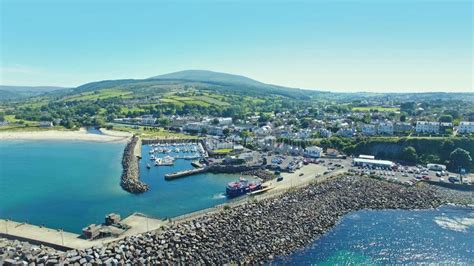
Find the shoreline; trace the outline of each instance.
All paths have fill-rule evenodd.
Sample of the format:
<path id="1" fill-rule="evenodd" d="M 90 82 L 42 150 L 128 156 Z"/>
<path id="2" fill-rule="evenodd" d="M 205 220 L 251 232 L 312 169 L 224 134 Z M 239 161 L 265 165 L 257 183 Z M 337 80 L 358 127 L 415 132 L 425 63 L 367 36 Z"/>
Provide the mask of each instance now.
<path id="1" fill-rule="evenodd" d="M 88 133 L 85 128 L 80 128 L 79 130 L 73 131 L 48 130 L 40 131 L 10 131 L 0 132 L 0 141 L 19 140 L 59 140 L 82 141 L 107 142 L 118 142 L 125 141 L 129 140 L 133 134 L 124 132 L 111 130 L 101 129 L 102 134 L 98 134 Z"/>
<path id="2" fill-rule="evenodd" d="M 131 263 L 198 264 L 255 263 L 272 261 L 274 257 L 289 254 L 305 246 L 333 228 L 345 214 L 363 209 L 403 209 L 407 210 L 436 208 L 446 203 L 429 187 L 408 187 L 363 177 L 343 176 L 336 178 L 332 178 L 323 182 L 289 190 L 273 197 L 247 201 L 228 208 L 224 208 L 192 217 L 187 217 L 180 221 L 173 221 L 170 226 L 157 231 L 135 236 L 101 247 L 95 247 L 87 250 L 75 251 L 81 256 L 71 256 L 67 253 L 50 254 L 57 258 L 59 262 L 74 263 L 83 259 L 91 263 Z M 119 250 L 124 246 L 139 253 L 124 253 Z M 32 256 L 30 262 L 42 263 L 41 258 Z M 89 254 L 99 254 L 99 258 L 90 258 Z M 237 252 L 228 253 L 229 249 Z"/>

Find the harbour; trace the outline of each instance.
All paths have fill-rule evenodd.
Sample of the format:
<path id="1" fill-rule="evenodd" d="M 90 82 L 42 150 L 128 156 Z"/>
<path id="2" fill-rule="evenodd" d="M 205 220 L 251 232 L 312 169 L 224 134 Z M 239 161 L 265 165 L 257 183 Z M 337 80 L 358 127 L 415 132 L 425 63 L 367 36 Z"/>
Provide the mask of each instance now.
<path id="1" fill-rule="evenodd" d="M 147 168 L 150 147 L 144 139 L 144 145 L 136 145 L 133 156 L 141 154 L 143 158 L 137 161 L 139 180 L 150 187 L 147 192 L 136 194 L 125 191 L 120 186 L 120 178 L 122 170 L 121 161 L 126 143 L 121 142 L 107 143 L 52 141 L 12 141 L 0 142 L 0 157 L 3 162 L 0 169 L 1 178 L 0 183 L 0 218 L 55 229 L 59 229 L 80 235 L 82 227 L 94 223 L 100 223 L 106 214 L 114 212 L 126 217 L 136 212 L 145 213 L 148 217 L 164 220 L 226 203 L 228 199 L 221 196 L 225 191 L 226 184 L 237 179 L 239 175 L 212 173 L 200 173 L 188 178 L 178 179 L 169 182 L 164 179 L 166 174 L 192 169 L 191 160 L 176 159 L 173 166 L 154 166 Z M 28 163 L 28 170 L 23 167 Z"/>

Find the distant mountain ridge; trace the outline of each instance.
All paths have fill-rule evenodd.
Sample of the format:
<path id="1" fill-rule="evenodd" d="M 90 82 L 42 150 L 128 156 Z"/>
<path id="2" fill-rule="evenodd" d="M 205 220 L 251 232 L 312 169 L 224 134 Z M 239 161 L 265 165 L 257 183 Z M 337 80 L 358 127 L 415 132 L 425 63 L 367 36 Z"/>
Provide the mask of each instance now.
<path id="1" fill-rule="evenodd" d="M 145 79 L 107 80 L 89 83 L 77 87 L 73 92 L 84 92 L 98 90 L 106 88 L 113 88 L 138 92 L 151 94 L 155 89 L 155 92 L 160 92 L 174 90 L 178 88 L 198 88 L 207 90 L 211 92 L 219 93 L 240 94 L 250 94 L 256 96 L 261 96 L 271 94 L 293 98 L 308 99 L 307 91 L 295 88 L 291 88 L 263 83 L 244 76 L 204 70 L 186 70 L 157 76 Z"/>
<path id="2" fill-rule="evenodd" d="M 64 87 L 48 86 L 16 86 L 4 85 L 0 85 L 0 90 L 4 91 L 17 92 L 33 92 L 40 93 L 54 91 L 54 90 L 69 89 Z"/>
<path id="3" fill-rule="evenodd" d="M 219 72 L 210 71 L 206 70 L 183 70 L 185 71 L 180 71 L 161 75 L 155 76 L 148 79 L 159 79 L 180 80 L 197 81 L 204 82 L 223 83 L 227 83 L 242 84 L 256 86 L 266 86 L 264 85 L 276 86 L 274 85 L 266 84 L 244 76 L 238 75 Z"/>
<path id="4" fill-rule="evenodd" d="M 26 98 L 40 95 L 46 93 L 68 89 L 69 88 L 50 86 L 16 86 L 4 85 L 0 85 L 0 101 L 18 100 Z"/>

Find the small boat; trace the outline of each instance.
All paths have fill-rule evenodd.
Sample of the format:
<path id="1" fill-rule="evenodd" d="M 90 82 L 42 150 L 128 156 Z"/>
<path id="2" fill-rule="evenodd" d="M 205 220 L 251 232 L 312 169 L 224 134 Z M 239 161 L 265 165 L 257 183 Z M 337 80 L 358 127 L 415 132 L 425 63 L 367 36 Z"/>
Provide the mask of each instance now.
<path id="1" fill-rule="evenodd" d="M 154 155 L 151 155 L 150 157 L 150 161 L 151 159 L 152 161 L 156 159 Z"/>
<path id="2" fill-rule="evenodd" d="M 155 166 L 163 165 L 162 164 L 162 159 L 161 158 L 157 158 L 155 161 Z"/>
<path id="3" fill-rule="evenodd" d="M 150 169 L 152 167 L 150 166 L 152 165 L 148 164 L 146 166 L 147 169 Z"/>

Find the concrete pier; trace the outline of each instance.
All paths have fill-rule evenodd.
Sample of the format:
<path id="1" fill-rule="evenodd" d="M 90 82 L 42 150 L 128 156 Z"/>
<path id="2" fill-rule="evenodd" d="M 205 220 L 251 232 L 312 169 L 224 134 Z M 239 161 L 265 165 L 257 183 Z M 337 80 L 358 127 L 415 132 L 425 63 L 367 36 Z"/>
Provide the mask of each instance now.
<path id="1" fill-rule="evenodd" d="M 176 179 L 182 177 L 188 176 L 200 173 L 203 173 L 207 171 L 207 168 L 202 167 L 204 168 L 200 168 L 194 169 L 186 170 L 174 173 L 166 174 L 165 176 L 165 180 L 171 180 Z"/>
<path id="2" fill-rule="evenodd" d="M 27 241 L 33 244 L 40 244 L 60 250 L 81 249 L 85 249 L 94 246 L 106 244 L 130 236 L 153 231 L 167 224 L 167 221 L 151 218 L 139 213 L 135 213 L 124 219 L 121 223 L 132 227 L 119 236 L 117 237 L 110 237 L 93 240 L 84 239 L 81 235 L 56 229 L 42 227 L 35 225 L 0 219 L 0 237 L 11 239 L 16 239 L 22 241 Z"/>

